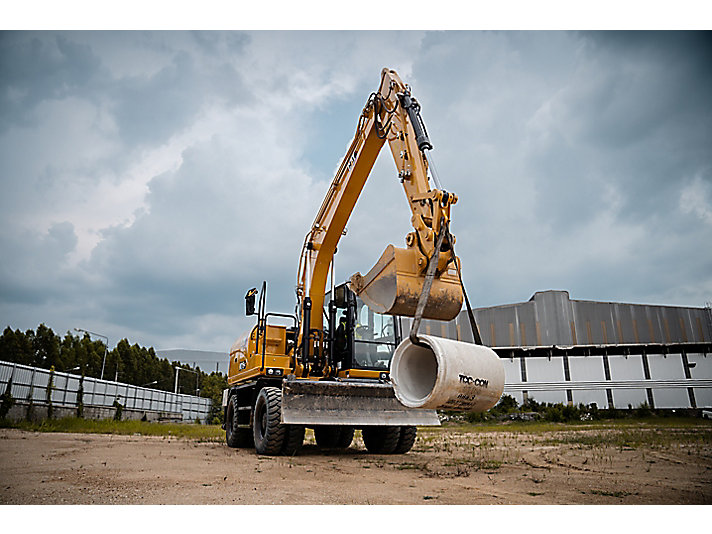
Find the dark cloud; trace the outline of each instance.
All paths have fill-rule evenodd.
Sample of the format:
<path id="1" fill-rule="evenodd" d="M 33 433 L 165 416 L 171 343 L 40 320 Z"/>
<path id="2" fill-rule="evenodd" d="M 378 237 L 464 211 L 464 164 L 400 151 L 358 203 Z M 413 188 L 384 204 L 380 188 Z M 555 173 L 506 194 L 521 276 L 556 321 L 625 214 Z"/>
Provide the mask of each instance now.
<path id="1" fill-rule="evenodd" d="M 0 232 L 0 249 L 4 258 L 0 265 L 0 299 L 5 305 L 20 304 L 44 304 L 63 297 L 70 298 L 77 280 L 77 274 L 67 267 L 67 257 L 75 248 L 77 241 L 73 225 L 66 221 L 51 226 L 47 233 L 42 235 L 27 231 L 12 233 L 6 231 Z"/>
<path id="2" fill-rule="evenodd" d="M 204 98 L 202 92 L 198 90 L 201 84 L 196 82 L 199 77 L 193 65 L 193 59 L 185 53 L 179 53 L 173 58 L 172 63 L 150 78 L 136 77 L 121 80 L 115 87 L 115 103 L 113 107 L 123 141 L 129 144 L 139 144 L 160 142 L 189 125 L 200 109 Z"/>
<path id="3" fill-rule="evenodd" d="M 90 46 L 77 43 L 64 36 L 41 33 L 3 32 L 0 37 L 0 115 L 4 118 L 0 123 L 0 133 L 14 123 L 21 124 L 35 123 L 42 117 L 36 117 L 32 112 L 39 102 L 49 99 L 61 99 L 72 94 L 88 95 L 88 88 L 100 72 L 101 60 L 92 53 Z"/>
<path id="4" fill-rule="evenodd" d="M 242 134 L 244 138 L 228 139 L 217 137 L 184 152 L 182 165 L 177 171 L 157 176 L 150 182 L 147 200 L 150 210 L 140 214 L 130 228 L 119 227 L 106 231 L 102 242 L 95 250 L 87 267 L 105 275 L 111 295 L 138 295 L 154 310 L 153 314 L 124 314 L 131 298 L 119 297 L 122 302 L 107 307 L 112 322 L 150 333 L 167 327 L 188 313 L 196 315 L 221 314 L 233 317 L 242 313 L 242 298 L 244 291 L 265 279 L 274 281 L 272 305 L 284 310 L 293 308 L 293 283 L 290 276 L 295 270 L 300 246 L 310 214 L 302 212 L 300 202 L 304 193 L 288 190 L 299 186 L 310 187 L 308 181 L 297 173 L 275 176 L 269 162 L 247 168 L 240 166 L 251 150 L 242 142 L 249 137 L 249 130 Z"/>

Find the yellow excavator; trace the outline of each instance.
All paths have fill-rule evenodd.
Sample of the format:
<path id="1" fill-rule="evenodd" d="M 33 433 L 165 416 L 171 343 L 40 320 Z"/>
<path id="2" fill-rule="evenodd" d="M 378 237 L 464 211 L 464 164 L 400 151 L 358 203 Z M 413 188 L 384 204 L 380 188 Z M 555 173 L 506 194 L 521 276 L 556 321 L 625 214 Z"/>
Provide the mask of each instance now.
<path id="1" fill-rule="evenodd" d="M 409 339 L 418 344 L 417 328 L 421 319 L 452 320 L 462 310 L 463 294 L 459 262 L 453 251 L 455 240 L 449 230 L 451 206 L 457 202 L 457 196 L 432 185 L 427 151 L 433 149 L 420 114 L 420 105 L 394 70 L 382 69 L 379 89 L 370 95 L 358 121 L 356 132 L 303 244 L 297 275 L 297 304 L 294 315 L 266 311 L 266 282 L 246 293 L 246 314 L 257 316 L 256 326 L 234 343 L 230 351 L 228 385 L 223 396 L 227 445 L 234 447 L 254 447 L 260 455 L 296 454 L 304 441 L 305 427 L 313 428 L 317 445 L 323 449 L 346 448 L 352 443 L 355 429 L 360 428 L 365 446 L 370 452 L 382 454 L 405 453 L 414 445 L 417 425 L 439 425 L 435 410 L 408 408 L 396 399 L 389 375 L 392 356 L 402 340 L 402 316 L 414 318 Z M 388 246 L 375 266 L 365 275 L 356 272 L 347 283 L 334 286 L 333 259 L 349 218 L 382 147 L 387 141 L 411 211 L 413 230 L 405 238 L 406 248 Z"/>

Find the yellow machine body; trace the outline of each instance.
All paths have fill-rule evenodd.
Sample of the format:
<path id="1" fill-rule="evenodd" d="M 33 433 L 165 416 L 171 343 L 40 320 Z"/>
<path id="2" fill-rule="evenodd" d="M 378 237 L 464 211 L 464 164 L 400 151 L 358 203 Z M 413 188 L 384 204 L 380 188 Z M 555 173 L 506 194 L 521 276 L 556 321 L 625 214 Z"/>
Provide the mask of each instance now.
<path id="1" fill-rule="evenodd" d="M 293 350 L 293 344 L 287 343 L 287 327 L 279 325 L 267 325 L 265 339 L 259 339 L 257 326 L 237 340 L 231 347 L 229 357 L 228 375 L 227 379 L 230 386 L 261 377 L 273 378 L 286 377 L 293 373 L 298 373 L 301 367 L 294 365 Z M 383 371 L 368 369 L 345 369 L 337 373 L 337 378 L 353 378 L 378 380 L 382 377 Z M 323 377 L 313 376 L 308 380 L 318 380 Z"/>
<path id="2" fill-rule="evenodd" d="M 258 337 L 258 327 L 256 326 L 248 333 L 237 340 L 231 348 L 228 372 L 228 384 L 233 385 L 243 381 L 256 378 L 260 376 L 287 376 L 291 371 L 292 363 L 291 352 L 288 351 L 286 326 L 276 325 L 267 325 L 266 335 L 262 341 Z"/>

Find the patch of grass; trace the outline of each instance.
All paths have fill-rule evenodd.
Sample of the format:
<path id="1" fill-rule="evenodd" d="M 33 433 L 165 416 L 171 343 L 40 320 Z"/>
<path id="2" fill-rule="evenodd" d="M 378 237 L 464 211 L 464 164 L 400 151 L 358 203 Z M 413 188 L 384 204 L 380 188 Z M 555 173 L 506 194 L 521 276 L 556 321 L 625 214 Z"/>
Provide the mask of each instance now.
<path id="1" fill-rule="evenodd" d="M 393 462 L 392 465 L 398 470 L 427 470 L 427 464 L 423 463 L 419 463 L 407 462 L 397 463 Z"/>
<path id="2" fill-rule="evenodd" d="M 224 431 L 217 425 L 201 425 L 190 423 L 155 423 L 141 421 L 94 420 L 70 417 L 66 418 L 46 420 L 39 422 L 31 422 L 25 421 L 15 422 L 0 420 L 0 428 L 14 428 L 27 431 L 44 432 L 87 433 L 126 435 L 157 436 L 193 439 L 203 442 L 216 442 L 224 440 Z"/>
<path id="3" fill-rule="evenodd" d="M 624 491 L 613 491 L 595 490 L 595 489 L 588 492 L 593 495 L 610 496 L 614 497 L 621 498 L 632 495 L 632 493 Z"/>
<path id="4" fill-rule="evenodd" d="M 662 448 L 674 445 L 701 445 L 712 442 L 712 430 L 704 428 L 659 428 L 641 427 L 640 425 L 636 428 L 613 428 L 608 431 L 597 433 L 570 432 L 560 435 L 548 437 L 542 441 L 543 444 L 550 445 L 566 444 L 571 445 L 578 445 L 585 448 L 614 447 L 623 450 L 633 450 L 640 447 L 655 448 Z"/>
<path id="5" fill-rule="evenodd" d="M 499 432 L 503 431 L 533 434 L 544 433 L 553 431 L 593 429 L 603 428 L 607 429 L 616 428 L 622 429 L 647 427 L 652 428 L 661 428 L 712 429 L 712 420 L 686 416 L 655 417 L 651 416 L 632 419 L 603 419 L 588 421 L 562 422 L 534 421 L 487 421 L 472 423 L 446 422 L 440 427 L 419 427 L 418 431 L 419 435 L 437 435 L 444 431 L 453 433 L 490 432 Z"/>
<path id="6" fill-rule="evenodd" d="M 493 471 L 501 468 L 504 462 L 492 459 L 482 458 L 483 459 L 463 460 L 459 460 L 452 462 L 447 462 L 442 465 L 445 466 L 459 466 L 463 465 L 478 470 Z"/>

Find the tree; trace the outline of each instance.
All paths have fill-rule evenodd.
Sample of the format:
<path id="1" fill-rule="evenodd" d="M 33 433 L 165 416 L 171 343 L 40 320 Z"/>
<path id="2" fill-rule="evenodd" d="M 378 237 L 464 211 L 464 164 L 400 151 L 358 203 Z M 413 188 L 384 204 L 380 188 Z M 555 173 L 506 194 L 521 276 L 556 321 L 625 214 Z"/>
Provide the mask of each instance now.
<path id="1" fill-rule="evenodd" d="M 0 338 L 0 359 L 11 362 L 27 365 L 33 365 L 33 352 L 31 339 L 34 338 L 34 332 L 29 329 L 27 335 L 19 330 L 13 331 L 8 325 Z"/>
<path id="2" fill-rule="evenodd" d="M 228 386 L 226 376 L 218 372 L 213 372 L 209 375 L 205 376 L 202 380 L 201 393 L 201 397 L 210 398 L 212 401 L 211 409 L 207 421 L 214 424 L 222 424 L 224 416 L 222 408 L 222 399 L 223 391 Z"/>
<path id="3" fill-rule="evenodd" d="M 34 352 L 34 358 L 33 365 L 37 367 L 48 368 L 53 367 L 59 363 L 59 339 L 52 330 L 42 323 L 38 327 L 33 339 L 32 344 Z"/>

